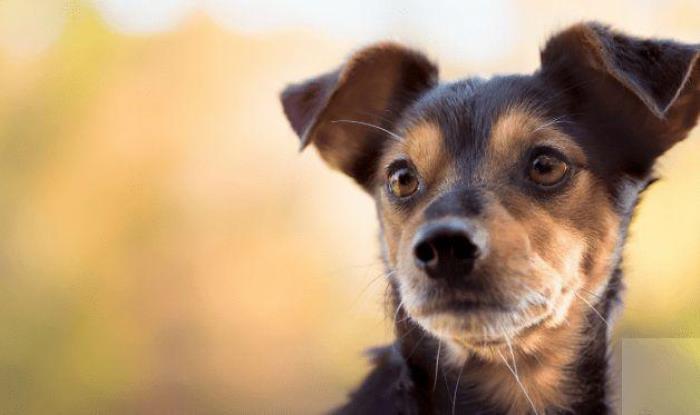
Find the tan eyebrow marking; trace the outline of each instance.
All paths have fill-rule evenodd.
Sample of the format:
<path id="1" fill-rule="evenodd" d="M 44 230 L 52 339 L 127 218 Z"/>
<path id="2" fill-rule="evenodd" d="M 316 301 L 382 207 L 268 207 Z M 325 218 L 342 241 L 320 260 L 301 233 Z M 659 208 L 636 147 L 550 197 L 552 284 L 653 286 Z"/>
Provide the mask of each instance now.
<path id="1" fill-rule="evenodd" d="M 415 166 L 426 185 L 431 185 L 449 173 L 449 160 L 444 148 L 443 135 L 438 125 L 430 121 L 420 121 L 406 129 L 403 133 L 403 142 L 393 141 L 383 157 L 380 166 L 386 167 L 396 159 L 404 158 L 409 160 Z"/>
<path id="2" fill-rule="evenodd" d="M 493 124 L 490 142 L 490 146 L 494 153 L 499 154 L 505 153 L 512 149 L 513 144 L 517 140 L 521 140 L 526 136 L 531 136 L 532 132 L 541 124 L 535 116 L 524 110 L 518 108 L 514 108 L 508 110 L 496 120 L 497 121 Z"/>
<path id="3" fill-rule="evenodd" d="M 536 112 L 522 107 L 514 107 L 504 112 L 493 125 L 489 145 L 490 151 L 496 164 L 500 164 L 516 156 L 525 149 L 539 144 L 553 147 L 559 149 L 577 163 L 585 163 L 585 155 L 582 149 L 568 136 L 559 129 L 557 125 L 568 122 L 562 117 L 546 120 Z"/>
<path id="4" fill-rule="evenodd" d="M 436 176 L 438 171 L 445 165 L 446 157 L 443 146 L 443 138 L 438 126 L 430 122 L 421 122 L 407 131 L 404 149 L 406 153 L 419 171 L 426 179 Z"/>

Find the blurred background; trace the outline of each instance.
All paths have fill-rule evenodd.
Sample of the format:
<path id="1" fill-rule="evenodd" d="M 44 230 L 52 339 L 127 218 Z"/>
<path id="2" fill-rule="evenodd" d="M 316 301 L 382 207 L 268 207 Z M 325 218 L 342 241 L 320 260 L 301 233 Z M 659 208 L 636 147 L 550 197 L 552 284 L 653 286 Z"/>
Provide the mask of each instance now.
<path id="1" fill-rule="evenodd" d="M 350 180 L 324 167 L 313 150 L 299 154 L 297 140 L 283 117 L 276 95 L 285 85 L 336 67 L 353 49 L 375 40 L 394 39 L 422 48 L 440 63 L 443 80 L 482 73 L 532 72 L 538 65 L 538 48 L 552 32 L 580 19 L 599 19 L 639 35 L 672 37 L 692 43 L 700 41 L 700 2 L 667 0 L 562 2 L 542 0 L 425 1 L 219 0 L 102 0 L 98 1 L 0 0 L 0 414 L 145 414 L 316 413 L 338 404 L 369 368 L 361 351 L 391 338 L 391 326 L 382 306 L 385 287 L 378 256 L 377 227 L 372 202 Z M 658 165 L 662 180 L 646 193 L 634 222 L 625 255 L 627 278 L 626 308 L 617 328 L 618 337 L 700 337 L 700 128 L 667 154 Z M 686 356 L 693 365 L 700 363 L 700 347 Z"/>

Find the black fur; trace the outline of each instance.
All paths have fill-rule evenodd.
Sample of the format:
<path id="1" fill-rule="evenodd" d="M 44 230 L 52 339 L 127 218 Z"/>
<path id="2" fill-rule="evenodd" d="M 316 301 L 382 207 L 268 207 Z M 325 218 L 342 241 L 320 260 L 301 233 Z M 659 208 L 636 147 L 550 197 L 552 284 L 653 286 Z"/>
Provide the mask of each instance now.
<path id="1" fill-rule="evenodd" d="M 435 359 L 439 343 L 404 315 L 399 315 L 397 327 L 397 341 L 392 345 L 375 351 L 374 368 L 360 387 L 351 396 L 350 403 L 332 412 L 338 415 L 363 414 L 453 414 L 452 402 L 456 395 L 455 414 L 497 415 L 502 414 L 487 397 L 479 396 L 472 385 L 459 381 L 459 389 L 455 392 L 459 374 L 454 368 L 440 369 L 435 380 Z M 580 386 L 580 398 L 572 404 L 572 411 L 550 410 L 546 414 L 568 414 L 595 415 L 611 413 L 612 409 L 609 394 L 609 336 L 607 327 L 592 310 L 586 317 L 588 323 L 585 334 L 590 340 L 572 371 L 574 383 Z M 615 308 L 620 304 L 621 273 L 618 267 L 608 287 L 604 301 L 596 307 L 607 320 Z M 473 358 L 462 370 L 467 371 L 478 371 L 482 363 Z"/>
<path id="2" fill-rule="evenodd" d="M 552 37 L 541 52 L 542 68 L 530 76 L 505 76 L 484 80 L 475 78 L 437 86 L 436 68 L 421 55 L 393 44 L 372 48 L 337 71 L 288 88 L 281 96 L 285 111 L 303 146 L 312 142 L 327 161 L 359 182 L 369 193 L 376 193 L 376 163 L 388 138 L 386 133 L 360 126 L 343 126 L 330 123 L 335 117 L 364 120 L 399 133 L 419 120 L 429 120 L 440 127 L 446 151 L 458 169 L 456 183 L 424 212 L 427 219 L 449 215 L 478 216 L 484 208 L 478 163 L 484 155 L 492 125 L 501 113 L 518 104 L 536 108 L 545 118 L 566 120 L 558 127 L 584 148 L 591 173 L 604 184 L 622 222 L 620 240 L 624 240 L 638 195 L 650 182 L 654 160 L 686 135 L 696 122 L 700 111 L 700 47 L 666 40 L 647 40 L 621 34 L 597 23 L 579 24 Z M 373 352 L 374 369 L 346 405 L 337 410 L 336 414 L 439 414 L 444 413 L 499 414 L 492 397 L 480 396 L 472 383 L 458 381 L 461 371 L 479 371 L 484 363 L 477 358 L 469 359 L 464 368 L 445 367 L 436 372 L 437 340 L 405 315 L 396 286 L 391 284 L 393 308 L 397 310 L 395 343 Z M 587 312 L 581 335 L 588 341 L 569 372 L 569 383 L 577 386 L 570 412 L 552 409 L 546 413 L 606 414 L 611 412 L 609 352 L 612 315 L 620 303 L 622 272 L 619 260 L 595 309 L 605 320 L 605 324 L 593 310 Z M 367 106 L 376 113 L 362 113 L 365 103 L 381 102 L 382 108 Z M 397 77 L 387 72 L 387 68 L 401 73 Z M 382 90 L 381 80 L 390 84 Z M 584 261 L 583 270 L 591 269 Z"/>

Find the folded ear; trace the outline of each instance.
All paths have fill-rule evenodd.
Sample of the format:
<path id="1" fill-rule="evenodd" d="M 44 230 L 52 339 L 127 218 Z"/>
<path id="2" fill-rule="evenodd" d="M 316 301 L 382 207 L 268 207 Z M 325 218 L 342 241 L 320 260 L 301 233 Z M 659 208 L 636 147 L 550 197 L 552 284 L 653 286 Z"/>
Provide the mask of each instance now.
<path id="1" fill-rule="evenodd" d="M 302 149 L 309 144 L 314 144 L 322 157 L 331 167 L 342 171 L 352 177 L 365 188 L 369 186 L 375 169 L 375 165 L 387 140 L 392 139 L 391 131 L 398 117 L 418 96 L 437 83 L 437 68 L 422 54 L 391 43 L 383 43 L 363 49 L 356 53 L 338 70 L 287 87 L 280 95 L 284 111 L 292 127 L 300 138 Z"/>
<path id="2" fill-rule="evenodd" d="M 541 52 L 542 74 L 557 83 L 569 98 L 572 113 L 585 120 L 586 126 L 592 128 L 600 140 L 606 140 L 606 149 L 614 151 L 628 173 L 646 175 L 656 158 L 685 137 L 697 121 L 700 108 L 700 46 L 684 44 L 667 40 L 643 39 L 623 34 L 595 22 L 576 25 L 552 37 Z"/>

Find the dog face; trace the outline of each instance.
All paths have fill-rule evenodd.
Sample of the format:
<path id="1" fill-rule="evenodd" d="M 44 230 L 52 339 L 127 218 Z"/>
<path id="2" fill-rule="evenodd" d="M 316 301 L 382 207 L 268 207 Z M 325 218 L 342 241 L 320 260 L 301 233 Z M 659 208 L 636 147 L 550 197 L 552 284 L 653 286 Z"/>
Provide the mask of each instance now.
<path id="1" fill-rule="evenodd" d="M 628 221 L 640 190 L 648 183 L 654 160 L 686 135 L 697 120 L 700 102 L 699 48 L 674 42 L 642 40 L 623 35 L 598 24 L 579 24 L 551 38 L 541 53 L 542 67 L 532 75 L 471 79 L 439 85 L 436 67 L 421 54 L 393 44 L 382 44 L 359 51 L 341 69 L 288 88 L 282 93 L 283 108 L 304 146 L 314 144 L 328 164 L 352 177 L 375 198 L 383 235 L 384 258 L 406 314 L 430 333 L 458 349 L 483 350 L 512 339 L 522 350 L 535 349 L 548 332 L 569 320 L 575 298 L 595 298 L 603 294 L 618 257 Z"/>
<path id="2" fill-rule="evenodd" d="M 472 348 L 492 345 L 544 326 L 561 325 L 577 290 L 601 294 L 617 250 L 620 220 L 611 196 L 589 161 L 591 154 L 565 125 L 566 120 L 543 100 L 533 100 L 533 80 L 526 78 L 502 78 L 483 82 L 473 81 L 445 86 L 419 100 L 408 123 L 398 130 L 403 140 L 390 142 L 378 165 L 386 183 L 375 193 L 384 232 L 386 258 L 395 275 L 403 306 L 414 320 L 439 337 Z"/>

